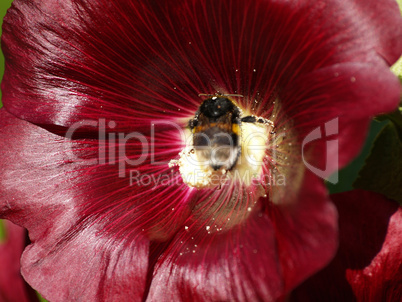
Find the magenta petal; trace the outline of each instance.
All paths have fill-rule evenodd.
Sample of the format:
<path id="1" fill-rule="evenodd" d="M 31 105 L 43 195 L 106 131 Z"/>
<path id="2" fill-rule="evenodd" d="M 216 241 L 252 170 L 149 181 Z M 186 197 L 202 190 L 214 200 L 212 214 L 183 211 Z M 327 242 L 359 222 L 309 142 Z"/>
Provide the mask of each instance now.
<path id="1" fill-rule="evenodd" d="M 320 130 L 322 135 L 320 138 L 306 144 L 303 149 L 305 164 L 310 166 L 307 167 L 313 169 L 315 173 L 322 178 L 329 179 L 333 176 L 335 177 L 338 170 L 342 168 L 361 152 L 361 149 L 365 141 L 371 120 L 372 119 L 362 119 L 355 121 L 346 121 L 344 114 L 338 117 L 340 118 L 333 119 L 329 119 L 327 123 L 322 123 L 321 127 L 315 128 Z M 326 125 L 334 126 L 336 133 L 326 132 Z M 337 182 L 338 178 L 332 180 Z"/>
<path id="2" fill-rule="evenodd" d="M 292 295 L 291 301 L 385 301 L 389 302 L 402 300 L 402 254 L 401 249 L 402 227 L 402 210 L 397 203 L 389 200 L 377 193 L 357 190 L 354 191 L 337 194 L 331 196 L 339 212 L 340 238 L 340 246 L 336 256 L 329 266 L 302 284 Z"/>
<path id="3" fill-rule="evenodd" d="M 113 232 L 103 232 L 112 222 L 106 218 L 102 220 L 83 216 L 81 205 L 100 197 L 93 194 L 82 194 L 83 187 L 88 188 L 96 183 L 96 178 L 91 183 L 91 163 L 89 155 L 96 152 L 81 142 L 66 140 L 25 121 L 19 120 L 2 109 L 0 113 L 0 143 L 3 159 L 0 163 L 0 207 L 3 217 L 19 223 L 28 229 L 32 243 L 24 253 L 22 263 L 22 272 L 27 281 L 51 301 L 68 301 L 81 299 L 87 301 L 120 301 L 128 296 L 139 299 L 144 294 L 148 264 L 148 252 L 149 240 L 132 229 L 129 237 L 118 236 Z M 108 193 L 98 190 L 98 194 L 103 195 Z M 81 158 L 76 157 L 81 152 Z"/>
<path id="4" fill-rule="evenodd" d="M 305 136 L 331 119 L 339 118 L 338 132 L 330 133 L 339 143 L 325 150 L 330 156 L 341 152 L 338 161 L 323 158 L 325 139 L 311 144 L 306 153 L 320 166 L 330 165 L 323 177 L 347 163 L 358 152 L 370 116 L 395 108 L 400 96 L 400 85 L 387 68 L 401 53 L 402 22 L 395 2 L 388 0 L 321 1 L 215 0 L 162 1 L 16 0 L 5 19 L 3 42 L 6 59 L 6 72 L 3 84 L 4 104 L 7 111 L 0 111 L 0 146 L 4 160 L 0 161 L 0 209 L 3 216 L 29 229 L 32 244 L 23 255 L 23 273 L 29 282 L 51 300 L 110 300 L 143 299 L 148 292 L 152 300 L 165 299 L 166 291 L 170 299 L 253 300 L 273 300 L 281 297 L 329 262 L 336 249 L 336 211 L 328 199 L 322 181 L 301 167 L 301 160 L 287 166 L 290 182 L 282 189 L 283 196 L 261 199 L 262 209 L 251 212 L 231 228 L 210 236 L 200 227 L 197 232 L 185 230 L 186 222 L 203 225 L 202 215 L 196 217 L 191 207 L 198 202 L 195 192 L 181 182 L 181 176 L 165 165 L 161 167 L 146 161 L 136 168 L 139 175 L 156 177 L 172 172 L 173 179 L 165 185 L 128 186 L 127 180 L 117 176 L 117 158 L 115 166 L 99 162 L 102 158 L 98 152 L 103 140 L 69 140 L 51 133 L 61 133 L 76 122 L 117 121 L 116 132 L 141 132 L 148 140 L 151 124 L 163 120 L 179 123 L 183 127 L 200 103 L 199 93 L 242 93 L 238 106 L 249 109 L 255 106 L 255 114 L 267 116 L 274 101 L 281 107 L 278 122 L 291 123 L 290 135 L 295 141 L 283 140 L 278 148 L 286 144 L 300 145 Z M 158 132 L 158 146 L 164 147 L 153 155 L 165 161 L 177 157 L 182 143 L 167 131 Z M 161 250 L 155 266 L 155 276 L 151 278 L 152 261 L 148 265 L 149 241 Z M 140 153 L 138 141 L 127 144 L 132 159 Z M 236 212 L 238 208 L 228 207 L 224 214 Z M 18 118 L 40 125 L 41 129 Z M 155 261 L 152 250 L 149 259 Z"/>
<path id="5" fill-rule="evenodd" d="M 4 224 L 5 232 L 5 236 L 4 240 L 0 240 L 0 301 L 11 302 L 25 302 L 32 301 L 30 302 L 38 301 L 37 297 L 33 289 L 25 282 L 20 273 L 20 258 L 23 250 L 26 244 L 27 236 L 26 230 L 8 221 L 5 220 L 0 222 Z"/>
<path id="6" fill-rule="evenodd" d="M 385 64 L 342 63 L 313 71 L 302 76 L 294 82 L 289 84 L 290 87 L 283 96 L 284 110 L 294 122 L 303 146 L 304 159 L 310 164 L 324 172 L 320 176 L 325 178 L 344 166 L 358 153 L 366 137 L 368 124 L 372 117 L 378 114 L 394 110 L 400 101 L 401 91 L 401 86 L 397 77 L 390 72 Z M 315 131 L 319 131 L 320 139 L 314 138 L 311 142 L 305 139 Z"/>
<path id="7" fill-rule="evenodd" d="M 274 226 L 277 242 L 277 246 L 279 253 L 278 257 L 281 263 L 285 292 L 287 292 L 292 289 L 328 263 L 335 254 L 337 246 L 337 213 L 333 204 L 329 202 L 326 189 L 321 180 L 309 171 L 306 171 L 304 180 L 298 196 L 298 202 L 294 204 L 287 204 L 285 198 L 282 204 L 272 205 L 267 211 L 270 216 Z"/>
<path id="8" fill-rule="evenodd" d="M 308 172 L 296 204 L 288 204 L 270 205 L 264 212 L 256 211 L 241 224 L 227 231 L 219 231 L 219 226 L 214 225 L 215 221 L 201 221 L 194 217 L 189 218 L 168 248 L 161 256 L 156 264 L 149 295 L 154 302 L 167 296 L 167 300 L 186 301 L 193 299 L 197 301 L 274 301 L 283 297 L 298 284 L 328 263 L 336 252 L 337 242 L 336 212 L 333 205 L 327 200 L 325 188 L 316 176 Z"/>
<path id="9" fill-rule="evenodd" d="M 326 122 L 329 119 L 338 117 L 342 118 L 344 123 L 354 119 L 364 118 L 393 110 L 394 110 L 399 102 L 401 91 L 401 86 L 396 76 L 388 70 L 388 66 L 384 64 L 343 63 L 319 69 L 307 74 L 304 74 L 294 82 L 289 84 L 290 88 L 283 98 L 285 109 L 289 115 L 296 120 L 299 127 Z M 309 115 L 309 119 L 306 119 L 305 115 Z"/>
<path id="10" fill-rule="evenodd" d="M 260 213 L 254 213 L 244 224 L 237 226 L 226 232 L 209 234 L 205 228 L 199 230 L 195 233 L 187 230 L 183 227 L 165 253 L 161 257 L 156 265 L 149 294 L 150 301 L 274 301 L 282 294 L 283 286 L 283 280 L 281 269 L 278 264 L 278 255 L 272 225 L 267 215 Z"/>
<path id="11" fill-rule="evenodd" d="M 339 140 L 339 154 L 338 163 L 335 161 L 327 161 L 327 169 L 330 171 L 336 171 L 341 168 L 347 165 L 354 158 L 360 153 L 366 138 L 371 120 L 372 119 L 363 119 L 349 123 L 342 124 L 343 120 L 340 117 L 340 125 L 339 129 L 342 134 L 337 137 Z M 328 153 L 328 158 L 331 158 L 332 153 Z"/>
<path id="12" fill-rule="evenodd" d="M 400 31 L 402 19 L 398 11 L 399 8 L 394 1 L 377 1 L 357 0 L 356 3 L 354 14 L 366 15 L 360 29 L 367 32 L 371 32 L 373 33 L 367 34 L 369 39 L 372 40 L 374 48 L 379 55 L 384 58 L 389 65 L 391 65 L 400 58 L 401 54 L 400 50 L 402 46 L 401 31 Z M 341 5 L 345 7 L 342 2 Z M 348 12 L 351 13 L 350 9 Z"/>
<path id="13" fill-rule="evenodd" d="M 137 183 L 130 184 L 129 172 L 122 169 L 126 173 L 125 177 L 119 177 L 119 165 L 100 157 L 100 142 L 96 140 L 70 140 L 60 137 L 30 123 L 17 119 L 3 109 L 1 113 L 0 128 L 0 146 L 4 160 L 0 161 L 0 207 L 3 217 L 21 224 L 28 229 L 32 240 L 39 238 L 44 234 L 56 237 L 75 225 L 78 221 L 83 222 L 89 219 L 105 224 L 104 231 L 117 237 L 125 238 L 131 236 L 135 238 L 138 230 L 153 239 L 166 240 L 186 218 L 191 197 L 191 190 L 187 187 L 181 187 L 181 182 L 176 179 L 181 175 L 170 174 L 167 166 L 149 164 L 149 159 L 140 166 L 126 166 L 127 170 L 134 169 L 148 177 Z M 127 148 L 135 151 L 140 142 L 136 141 L 131 144 L 127 142 Z M 176 157 L 178 150 L 168 148 L 164 153 Z M 157 178 L 164 172 L 170 177 L 168 182 L 163 178 Z M 154 219 L 162 213 L 164 219 Z M 164 179 L 166 184 L 160 186 Z M 100 160 L 106 160 L 103 165 Z M 165 198 L 161 203 L 161 196 Z M 155 177 L 155 182 L 150 176 Z"/>
<path id="14" fill-rule="evenodd" d="M 272 95 L 283 90 L 302 75 L 343 62 L 364 62 L 383 67 L 384 59 L 389 65 L 400 55 L 402 23 L 396 3 L 391 0 L 347 1 L 327 0 L 319 4 L 309 1 L 231 1 L 193 0 L 182 3 L 175 1 L 150 1 L 126 0 L 114 3 L 104 0 L 94 2 L 85 0 L 73 1 L 24 1 L 16 0 L 5 19 L 3 39 L 3 46 L 6 58 L 6 70 L 3 82 L 3 105 L 13 114 L 36 123 L 67 127 L 80 120 L 106 118 L 122 123 L 125 129 L 142 124 L 144 120 L 160 118 L 184 118 L 194 113 L 200 101 L 198 93 L 239 93 L 244 95 L 244 106 L 258 98 L 262 102 L 261 110 L 266 109 Z"/>
<path id="15" fill-rule="evenodd" d="M 122 241 L 116 241 L 99 233 L 99 226 L 95 225 L 79 231 L 70 238 L 57 242 L 53 242 L 46 237 L 36 241 L 26 249 L 21 260 L 22 266 L 22 273 L 25 279 L 49 301 L 126 301 L 128 296 L 134 301 L 140 301 L 145 291 L 145 284 L 148 266 L 148 253 L 149 241 L 144 238 L 139 237 L 134 241 L 130 242 Z"/>

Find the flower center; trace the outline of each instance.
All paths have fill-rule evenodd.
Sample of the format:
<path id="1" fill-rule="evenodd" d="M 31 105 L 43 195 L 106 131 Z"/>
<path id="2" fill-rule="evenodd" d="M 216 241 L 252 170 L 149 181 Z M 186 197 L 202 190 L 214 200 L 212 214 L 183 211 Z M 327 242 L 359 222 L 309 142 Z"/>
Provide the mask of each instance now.
<path id="1" fill-rule="evenodd" d="M 274 203 L 283 203 L 287 200 L 296 200 L 292 197 L 297 194 L 303 175 L 298 141 L 292 122 L 281 109 L 281 103 L 278 98 L 272 101 L 272 107 L 268 106 L 266 100 L 263 108 L 257 101 L 251 102 L 244 102 L 248 107 L 242 108 L 225 95 L 216 95 L 205 100 L 189 121 L 188 134 L 186 141 L 186 146 L 179 154 L 179 158 L 170 161 L 170 166 L 176 166 L 180 172 L 184 185 L 196 189 L 191 216 L 185 223 L 185 231 L 189 234 L 196 232 L 203 232 L 207 235 L 221 233 L 245 222 L 250 215 L 254 215 L 265 208 L 268 201 Z M 286 185 L 288 181 L 292 184 L 292 188 Z M 253 111 L 256 115 L 244 114 Z"/>
<path id="2" fill-rule="evenodd" d="M 183 180 L 188 186 L 200 189 L 205 188 L 215 188 L 230 180 L 238 181 L 247 186 L 253 185 L 253 180 L 257 180 L 263 172 L 262 168 L 270 136 L 274 129 L 273 122 L 265 118 L 253 116 L 244 116 L 241 109 L 230 99 L 222 94 L 206 99 L 201 105 L 193 118 L 189 122 L 189 127 L 191 131 L 191 136 L 186 147 L 180 153 L 180 159 L 169 162 L 171 166 L 178 165 Z"/>

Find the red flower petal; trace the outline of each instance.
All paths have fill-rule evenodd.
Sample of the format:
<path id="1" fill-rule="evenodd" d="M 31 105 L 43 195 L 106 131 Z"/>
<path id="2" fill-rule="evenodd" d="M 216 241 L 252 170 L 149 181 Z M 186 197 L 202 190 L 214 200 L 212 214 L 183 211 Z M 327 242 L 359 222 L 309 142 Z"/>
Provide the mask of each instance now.
<path id="1" fill-rule="evenodd" d="M 117 237 L 114 232 L 103 232 L 113 221 L 91 217 L 83 220 L 81 211 L 86 202 L 99 200 L 101 194 L 109 194 L 106 190 L 117 188 L 98 184 L 97 195 L 91 195 L 91 186 L 95 185 L 96 177 L 88 177 L 88 173 L 95 168 L 89 164 L 89 154 L 96 153 L 83 143 L 66 140 L 29 123 L 18 119 L 8 113 L 4 109 L 0 111 L 0 147 L 3 159 L 0 163 L 0 202 L 1 216 L 18 222 L 28 228 L 32 244 L 24 253 L 22 264 L 23 275 L 32 286 L 53 301 L 61 301 L 81 299 L 88 301 L 116 299 L 120 300 L 128 296 L 141 298 L 144 292 L 148 265 L 148 251 L 149 241 L 135 229 L 131 229 L 130 237 Z"/>
<path id="2" fill-rule="evenodd" d="M 82 295 L 82 280 L 90 277 L 93 282 L 88 287 L 87 299 L 117 296 L 117 290 L 133 278 L 144 285 L 134 288 L 128 287 L 122 294 L 141 295 L 141 289 L 145 290 L 147 240 L 138 235 L 142 226 L 147 230 L 146 235 L 156 239 L 151 224 L 141 226 L 141 222 L 155 221 L 158 231 L 164 226 L 162 217 L 167 217 L 167 224 L 182 228 L 193 220 L 199 230 L 199 225 L 208 222 L 205 217 L 190 216 L 185 223 L 173 223 L 171 219 L 187 213 L 174 204 L 177 213 L 165 216 L 163 208 L 168 206 L 168 212 L 172 212 L 171 207 L 175 199 L 169 197 L 164 200 L 158 197 L 155 202 L 134 204 L 134 208 L 141 212 L 140 217 L 130 207 L 130 200 L 124 196 L 129 189 L 135 197 L 135 187 L 124 188 L 120 181 L 108 186 L 111 179 L 118 179 L 112 171 L 101 166 L 93 166 L 87 161 L 97 154 L 97 144 L 91 145 L 90 141 L 72 141 L 59 137 L 31 124 L 17 119 L 2 110 L 1 121 L 0 142 L 4 158 L 10 159 L 1 163 L 1 185 L 3 217 L 21 222 L 29 229 L 33 244 L 24 255 L 24 275 L 31 284 L 47 297 L 58 300 L 69 299 Z M 221 289 L 225 292 L 216 293 L 217 297 L 277 297 L 283 288 L 289 289 L 327 262 L 335 250 L 335 219 L 331 204 L 325 200 L 325 190 L 315 177 L 308 177 L 303 185 L 304 189 L 298 199 L 288 204 L 289 200 L 279 200 L 280 204 L 266 209 L 261 227 L 256 231 L 256 220 L 248 219 L 223 235 L 202 243 L 206 250 L 205 260 L 216 264 L 218 254 L 222 252 L 221 248 L 260 245 L 259 249 L 270 252 L 266 255 L 262 252 L 256 263 L 261 275 L 249 280 L 244 292 L 237 292 L 233 287 Z M 251 264 L 243 264 L 255 258 L 254 249 L 244 249 L 239 257 L 242 261 L 225 265 L 237 265 L 239 275 L 232 278 L 245 278 L 253 271 L 246 271 Z M 163 255 L 165 259 L 174 258 L 181 249 L 172 243 Z M 193 263 L 183 264 L 183 275 L 169 280 L 172 287 L 192 270 L 185 271 L 185 266 L 192 267 Z M 148 201 L 161 194 L 161 190 L 151 191 L 143 188 Z M 274 220 L 277 244 L 272 234 L 273 229 L 266 213 Z M 180 234 L 175 237 L 174 242 L 184 241 L 187 248 L 193 240 L 180 240 Z M 234 242 L 219 243 L 225 238 L 239 238 Z M 202 241 L 202 234 L 198 230 L 193 237 Z M 166 279 L 163 268 L 157 270 L 163 274 L 157 280 Z M 109 273 L 108 269 L 118 260 L 115 270 Z M 154 280 L 149 294 L 155 295 L 153 286 L 159 282 Z M 80 267 L 82 262 L 91 264 L 91 268 Z M 130 271 L 125 270 L 130 258 L 132 262 Z M 144 256 L 129 258 L 132 252 Z M 215 207 L 220 205 L 215 197 L 212 201 Z M 66 282 L 75 275 L 76 283 Z M 121 280 L 115 276 L 127 276 Z M 160 267 L 171 264 L 163 262 Z M 288 198 L 292 190 L 287 189 Z M 51 271 L 52 279 L 47 277 Z M 76 160 L 84 157 L 88 160 Z M 176 292 L 171 295 L 183 295 Z M 199 286 L 207 286 L 206 282 Z"/>
<path id="3" fill-rule="evenodd" d="M 289 291 L 300 283 L 306 278 L 316 272 L 331 260 L 336 250 L 337 244 L 337 229 L 336 218 L 337 214 L 333 205 L 328 201 L 326 189 L 320 180 L 311 171 L 306 171 L 302 187 L 297 197 L 297 202 L 290 204 L 284 201 L 267 209 L 267 212 L 270 216 L 275 229 L 279 254 L 278 254 L 281 264 L 284 281 L 285 292 Z"/>
<path id="4" fill-rule="evenodd" d="M 46 237 L 36 241 L 26 249 L 21 260 L 22 266 L 22 272 L 25 279 L 47 299 L 54 301 L 72 301 L 76 300 L 87 301 L 123 301 L 130 297 L 134 300 L 140 300 L 144 294 L 148 265 L 148 253 L 149 241 L 140 237 L 133 241 L 116 241 L 99 232 L 102 226 L 94 225 L 78 231 L 69 238 L 54 242 Z"/>
<path id="5" fill-rule="evenodd" d="M 355 120 L 378 114 L 380 112 L 387 112 L 392 110 L 397 106 L 401 91 L 401 87 L 399 81 L 390 71 L 386 71 L 387 66 L 384 64 L 343 63 L 316 70 L 308 74 L 304 74 L 301 78 L 290 84 L 292 88 L 288 90 L 283 99 L 283 107 L 287 114 L 293 118 L 299 127 L 310 125 L 323 123 L 332 118 L 341 117 L 346 124 L 350 120 Z M 304 120 L 305 116 L 299 113 L 309 114 L 310 119 Z"/>
<path id="6" fill-rule="evenodd" d="M 336 214 L 332 205 L 326 201 L 324 187 L 316 177 L 311 175 L 305 179 L 304 186 L 311 187 L 302 191 L 298 205 L 271 205 L 269 209 L 261 209 L 262 203 L 252 209 L 253 213 L 245 222 L 227 230 L 220 231 L 218 219 L 201 219 L 195 214 L 188 219 L 181 230 L 157 262 L 149 293 L 151 300 L 160 300 L 164 298 L 174 301 L 254 301 L 258 300 L 275 301 L 307 277 L 319 269 L 331 259 L 336 248 Z"/>
<path id="7" fill-rule="evenodd" d="M 384 73 L 382 57 L 391 64 L 400 54 L 402 22 L 395 1 L 327 1 L 318 4 L 310 1 L 214 1 L 208 0 L 179 3 L 175 1 L 147 2 L 128 0 L 113 4 L 108 1 L 64 1 L 62 5 L 56 0 L 27 2 L 16 0 L 4 22 L 3 46 L 6 57 L 6 71 L 3 83 L 3 96 L 4 106 L 19 117 L 41 124 L 68 126 L 84 119 L 106 118 L 123 123 L 120 127 L 126 129 L 141 126 L 144 120 L 163 118 L 175 119 L 192 115 L 200 104 L 199 93 L 239 93 L 244 95 L 243 107 L 248 107 L 256 98 L 261 104 L 258 114 L 267 109 L 274 95 L 290 88 L 288 84 L 314 70 L 342 62 L 367 62 L 380 65 Z"/>
<path id="8" fill-rule="evenodd" d="M 168 250 L 157 265 L 150 289 L 149 297 L 153 302 L 162 300 L 175 301 L 274 301 L 282 294 L 283 284 L 281 269 L 278 264 L 278 257 L 273 229 L 269 219 L 265 214 L 256 212 L 243 224 L 233 228 L 227 232 L 209 234 L 206 228 L 199 229 L 194 233 L 189 229 L 180 231 Z M 215 228 L 212 224 L 211 229 Z M 191 218 L 188 223 L 191 224 Z"/>
<path id="9" fill-rule="evenodd" d="M 402 236 L 402 209 L 394 202 L 388 200 L 380 194 L 359 190 L 337 194 L 330 196 L 336 205 L 339 212 L 340 236 L 340 245 L 338 253 L 329 266 L 308 280 L 295 290 L 291 301 L 349 301 L 355 300 L 360 301 L 400 301 L 402 297 L 402 257 L 400 240 Z"/>
<path id="10" fill-rule="evenodd" d="M 20 273 L 20 258 L 26 243 L 27 235 L 26 230 L 8 221 L 4 220 L 5 221 L 0 221 L 0 223 L 4 223 L 5 232 L 5 238 L 0 240 L 0 301 L 13 302 L 11 301 L 19 302 L 38 301 L 35 291 L 26 284 Z"/>
<path id="11" fill-rule="evenodd" d="M 389 71 L 384 72 L 384 66 L 355 63 L 347 63 L 316 70 L 304 76 L 289 85 L 293 86 L 283 97 L 283 110 L 293 122 L 301 144 L 312 131 L 318 129 L 321 137 L 303 145 L 305 157 L 304 159 L 311 164 L 325 172 L 321 177 L 327 177 L 335 171 L 347 164 L 359 151 L 365 139 L 368 125 L 371 117 L 379 113 L 392 111 L 400 101 L 401 87 L 399 80 Z M 337 143 L 326 144 L 331 140 Z"/>
<path id="12" fill-rule="evenodd" d="M 285 123 L 292 124 L 291 135 L 298 135 L 294 143 L 302 145 L 304 137 L 309 131 L 340 115 L 338 146 L 342 147 L 339 162 L 330 160 L 325 176 L 354 157 L 365 135 L 352 129 L 359 121 L 359 130 L 365 130 L 369 116 L 396 106 L 400 93 L 399 83 L 389 73 L 386 62 L 392 62 L 401 51 L 401 19 L 395 3 L 376 4 L 375 0 L 342 2 L 336 0 L 317 3 L 309 1 L 234 1 L 192 0 L 184 2 L 127 0 L 116 3 L 108 1 L 24 1 L 16 0 L 5 21 L 4 40 L 7 68 L 3 84 L 5 109 L 17 116 L 58 133 L 77 122 L 96 120 L 97 125 L 86 127 L 84 135 L 94 137 L 94 129 L 99 128 L 102 120 L 117 122 L 115 131 L 139 131 L 148 141 L 151 122 L 164 120 L 185 123 L 196 110 L 200 102 L 199 93 L 241 93 L 240 106 L 268 118 L 272 111 L 272 102 L 278 100 L 282 110 L 278 122 L 283 129 Z M 231 258 L 223 267 L 233 264 L 239 273 L 231 280 L 237 284 L 242 277 L 247 283 L 240 292 L 226 281 L 225 288 L 207 288 L 208 283 L 199 283 L 199 290 L 187 286 L 195 280 L 185 279 L 191 271 L 198 270 L 197 264 L 176 258 L 179 238 L 187 234 L 179 231 L 185 221 L 196 220 L 190 210 L 199 199 L 193 198 L 196 192 L 180 182 L 171 186 L 131 187 L 116 175 L 116 166 L 94 163 L 103 141 L 64 139 L 3 113 L 0 147 L 5 150 L 5 161 L 0 163 L 0 187 L 2 215 L 29 228 L 33 244 L 24 258 L 25 276 L 51 299 L 75 299 L 83 292 L 84 278 L 92 278 L 85 299 L 122 299 L 127 295 L 141 296 L 146 290 L 148 241 L 156 241 L 162 257 L 157 264 L 156 280 L 167 280 L 172 297 L 186 297 L 191 294 L 205 293 L 218 299 L 252 299 L 277 297 L 291 289 L 328 262 L 335 249 L 335 211 L 327 199 L 324 186 L 309 171 L 304 177 L 299 154 L 290 154 L 295 160 L 283 166 L 290 184 L 272 193 L 271 200 L 259 200 L 269 242 L 259 243 L 263 250 L 275 249 L 275 253 L 262 256 L 256 264 L 270 263 L 268 270 L 260 269 L 254 277 L 238 259 Z M 264 230 L 255 230 L 255 219 L 245 219 L 239 227 L 228 228 L 222 238 L 232 239 L 234 243 L 210 239 L 200 253 L 215 270 L 219 266 L 217 254 L 225 248 L 256 245 Z M 174 158 L 181 146 L 180 140 L 168 131 L 161 131 L 158 146 L 168 144 L 167 149 L 154 153 L 161 160 Z M 170 171 L 166 166 L 154 167 L 148 160 L 138 167 L 138 172 L 152 177 L 162 176 Z M 327 164 L 320 153 L 326 145 L 324 139 L 313 143 L 308 150 L 309 156 L 320 165 Z M 127 146 L 130 159 L 134 159 L 141 153 L 139 142 L 129 142 Z M 166 269 L 175 267 L 169 260 L 182 264 L 178 274 L 169 274 Z M 93 257 L 93 268 L 78 269 L 81 261 L 89 262 Z M 126 270 L 132 252 L 142 255 Z M 252 262 L 250 251 L 240 252 L 242 260 Z M 153 280 L 149 294 L 156 297 L 160 295 Z M 74 273 L 80 276 L 70 284 L 61 281 L 73 277 Z M 72 269 L 64 276 L 61 270 L 70 263 Z M 139 286 L 130 287 L 127 282 L 132 277 Z M 277 250 L 274 244 L 271 225 L 274 225 Z M 205 216 L 201 215 L 196 223 L 205 224 Z M 328 154 L 335 154 L 336 147 L 326 149 Z M 47 278 L 55 268 L 57 277 Z M 106 248 L 93 247 L 105 241 Z M 198 231 L 192 237 L 202 241 Z M 76 252 L 82 244 L 84 253 Z M 123 286 L 121 297 L 116 291 Z M 150 268 L 155 260 L 152 253 Z M 181 176 L 173 173 L 173 180 Z"/>
<path id="13" fill-rule="evenodd" d="M 104 231 L 118 237 L 131 237 L 130 232 L 144 232 L 152 240 L 166 240 L 176 231 L 175 227 L 187 218 L 194 190 L 184 185 L 178 173 L 171 173 L 167 165 L 152 165 L 150 156 L 139 166 L 119 166 L 123 160 L 134 160 L 141 152 L 140 141 L 126 142 L 127 159 L 119 154 L 111 163 L 107 153 L 102 155 L 100 140 L 71 140 L 57 136 L 43 129 L 17 119 L 2 109 L 0 125 L 0 146 L 5 160 L 0 161 L 1 202 L 3 217 L 20 223 L 30 231 L 31 239 L 41 238 L 57 220 L 63 221 L 63 232 L 83 217 L 90 217 L 105 224 Z M 178 154 L 177 149 L 166 150 L 162 156 L 155 154 L 156 161 L 166 158 L 172 158 Z M 129 172 L 133 169 L 145 178 L 132 179 L 134 184 L 130 184 Z M 126 173 L 125 177 L 118 177 L 121 171 Z M 162 131 L 157 136 L 169 135 Z M 110 145 L 106 144 L 102 148 L 108 150 Z M 155 219 L 161 215 L 166 219 Z M 48 221 L 51 216 L 56 221 Z M 169 177 L 164 185 L 165 177 Z M 63 216 L 70 213 L 68 218 Z"/>

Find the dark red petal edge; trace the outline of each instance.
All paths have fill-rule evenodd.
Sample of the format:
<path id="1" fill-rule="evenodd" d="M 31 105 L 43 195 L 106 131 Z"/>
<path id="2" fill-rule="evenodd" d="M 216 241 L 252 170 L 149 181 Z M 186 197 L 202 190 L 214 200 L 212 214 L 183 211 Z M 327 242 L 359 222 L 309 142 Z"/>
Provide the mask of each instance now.
<path id="1" fill-rule="evenodd" d="M 402 209 L 396 202 L 388 200 L 380 194 L 359 190 L 337 194 L 331 196 L 339 212 L 340 240 L 340 246 L 336 256 L 329 266 L 305 282 L 295 290 L 290 301 L 374 301 L 402 301 L 402 255 L 401 248 L 402 228 Z"/>

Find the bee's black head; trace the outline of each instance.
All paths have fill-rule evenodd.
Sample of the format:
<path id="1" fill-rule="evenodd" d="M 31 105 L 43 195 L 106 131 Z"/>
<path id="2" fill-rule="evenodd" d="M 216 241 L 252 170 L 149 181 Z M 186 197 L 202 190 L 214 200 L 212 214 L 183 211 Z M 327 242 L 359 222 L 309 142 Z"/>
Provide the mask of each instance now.
<path id="1" fill-rule="evenodd" d="M 204 101 L 200 107 L 200 113 L 204 114 L 206 117 L 215 119 L 220 117 L 224 115 L 229 112 L 234 112 L 236 107 L 231 100 L 226 97 L 222 96 L 214 96 Z"/>

